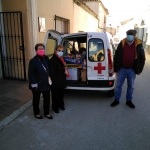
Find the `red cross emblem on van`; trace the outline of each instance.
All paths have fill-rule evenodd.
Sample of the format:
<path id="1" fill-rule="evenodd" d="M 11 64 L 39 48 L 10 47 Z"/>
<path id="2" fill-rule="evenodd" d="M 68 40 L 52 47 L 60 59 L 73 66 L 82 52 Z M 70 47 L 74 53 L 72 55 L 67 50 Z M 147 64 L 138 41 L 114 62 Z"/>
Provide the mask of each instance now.
<path id="1" fill-rule="evenodd" d="M 98 66 L 94 66 L 94 70 L 97 70 L 99 75 L 100 74 L 103 72 L 101 71 L 106 69 L 104 65 L 103 67 L 101 63 L 98 63 Z"/>

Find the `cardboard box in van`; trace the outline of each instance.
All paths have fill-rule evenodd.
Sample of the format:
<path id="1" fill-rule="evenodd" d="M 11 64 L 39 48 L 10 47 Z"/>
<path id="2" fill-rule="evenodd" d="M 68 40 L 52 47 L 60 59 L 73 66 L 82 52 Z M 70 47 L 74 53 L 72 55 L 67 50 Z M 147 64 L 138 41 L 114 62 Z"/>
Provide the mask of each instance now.
<path id="1" fill-rule="evenodd" d="M 70 74 L 70 78 L 66 78 L 66 80 L 73 80 L 77 81 L 79 79 L 79 75 L 78 70 L 77 68 L 68 68 L 68 70 Z"/>
<path id="2" fill-rule="evenodd" d="M 81 72 L 81 81 L 86 81 L 86 69 L 82 69 Z"/>

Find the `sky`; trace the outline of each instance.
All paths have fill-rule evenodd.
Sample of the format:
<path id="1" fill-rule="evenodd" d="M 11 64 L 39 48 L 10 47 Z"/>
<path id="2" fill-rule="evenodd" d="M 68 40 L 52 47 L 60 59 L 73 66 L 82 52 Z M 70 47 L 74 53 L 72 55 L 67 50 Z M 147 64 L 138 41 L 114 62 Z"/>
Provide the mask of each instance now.
<path id="1" fill-rule="evenodd" d="M 117 22 L 118 22 L 130 19 L 134 17 L 137 17 L 141 15 L 150 5 L 150 0 L 102 0 L 100 1 L 104 4 L 105 8 L 107 8 L 109 12 L 109 14 L 112 18 L 114 20 Z"/>

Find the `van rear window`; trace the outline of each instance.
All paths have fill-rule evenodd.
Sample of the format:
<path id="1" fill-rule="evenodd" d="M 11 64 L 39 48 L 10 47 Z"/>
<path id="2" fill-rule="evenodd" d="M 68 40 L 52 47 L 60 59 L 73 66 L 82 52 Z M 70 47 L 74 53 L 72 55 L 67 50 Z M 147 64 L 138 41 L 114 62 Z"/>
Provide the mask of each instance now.
<path id="1" fill-rule="evenodd" d="M 97 38 L 91 38 L 88 42 L 88 57 L 89 61 L 93 61 L 96 62 L 100 61 L 104 61 L 104 44 L 102 40 Z"/>
<path id="2" fill-rule="evenodd" d="M 56 49 L 57 41 L 54 39 L 50 39 L 48 38 L 46 43 L 45 50 L 45 55 L 49 57 L 50 59 L 54 53 L 55 47 Z"/>

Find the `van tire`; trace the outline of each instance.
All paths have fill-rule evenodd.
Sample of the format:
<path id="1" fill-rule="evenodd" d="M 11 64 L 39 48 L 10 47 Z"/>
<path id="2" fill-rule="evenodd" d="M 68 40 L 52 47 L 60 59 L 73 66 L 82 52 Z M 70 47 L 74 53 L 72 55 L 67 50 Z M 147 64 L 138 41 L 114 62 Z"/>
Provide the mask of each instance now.
<path id="1" fill-rule="evenodd" d="M 114 95 L 114 88 L 113 90 L 109 90 L 108 92 L 108 96 L 113 97 Z"/>

